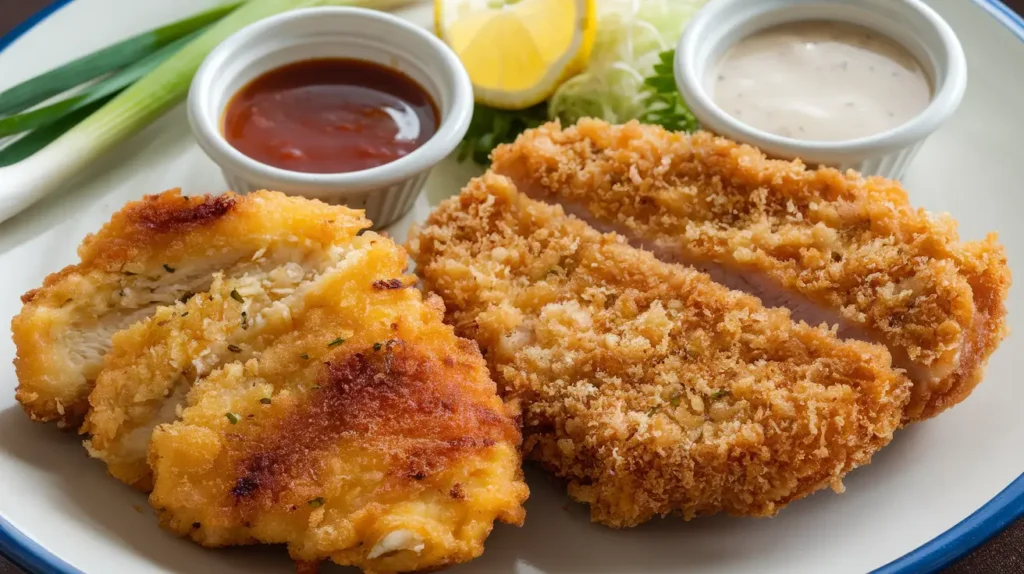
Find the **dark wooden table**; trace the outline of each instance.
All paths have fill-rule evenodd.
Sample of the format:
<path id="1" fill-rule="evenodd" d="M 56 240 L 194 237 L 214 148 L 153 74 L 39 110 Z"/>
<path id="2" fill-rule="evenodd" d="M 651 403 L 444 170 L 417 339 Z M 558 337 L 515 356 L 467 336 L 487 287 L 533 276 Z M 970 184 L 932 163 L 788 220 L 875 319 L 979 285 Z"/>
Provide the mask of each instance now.
<path id="1" fill-rule="evenodd" d="M 1024 520 L 1021 520 L 1002 533 L 944 571 L 943 574 L 1024 574 Z M 0 0 L 0 36 L 6 33 L 54 0 Z M 21 574 L 21 570 L 12 565 L 0 556 L 0 574 Z M 1024 14 L 1024 0 L 1003 0 L 1006 4 L 1019 13 Z M 143 0 L 147 1 L 173 1 L 171 0 Z"/>

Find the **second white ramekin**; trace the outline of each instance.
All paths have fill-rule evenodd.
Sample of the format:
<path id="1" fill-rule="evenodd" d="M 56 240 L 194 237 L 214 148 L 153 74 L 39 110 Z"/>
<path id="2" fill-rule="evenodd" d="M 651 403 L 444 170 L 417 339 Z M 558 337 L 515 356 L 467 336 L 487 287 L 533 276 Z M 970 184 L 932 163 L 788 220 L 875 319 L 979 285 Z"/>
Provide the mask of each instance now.
<path id="1" fill-rule="evenodd" d="M 899 179 L 925 140 L 955 112 L 963 97 L 967 80 L 967 67 L 962 47 L 949 25 L 933 10 L 919 0 L 711 0 L 688 25 L 677 47 L 675 66 L 676 81 L 683 97 L 700 123 L 709 130 L 738 141 L 756 146 L 769 155 L 786 159 L 800 159 L 809 166 L 826 165 L 844 169 L 852 168 L 864 174 Z M 928 107 L 908 122 L 889 131 L 858 139 L 833 142 L 816 142 L 784 137 L 760 130 L 737 120 L 718 107 L 707 88 L 710 73 L 722 56 L 735 42 L 757 31 L 784 23 L 808 20 L 837 20 L 868 27 L 902 44 L 918 59 L 933 83 L 933 98 Z"/>
<path id="2" fill-rule="evenodd" d="M 250 25 L 224 41 L 206 59 L 193 79 L 187 107 L 190 124 L 200 146 L 221 168 L 231 189 L 241 193 L 258 189 L 270 189 L 363 209 L 377 228 L 392 223 L 411 208 L 432 167 L 453 151 L 467 131 L 473 108 L 472 85 L 459 59 L 446 45 L 425 30 L 387 13 L 355 8 L 328 7 L 290 11 Z M 423 87 L 437 104 L 440 115 L 439 129 L 426 143 L 406 156 L 386 164 L 361 171 L 332 174 L 300 173 L 266 165 L 243 154 L 228 143 L 222 133 L 223 112 L 233 95 L 251 81 L 266 72 L 289 63 L 316 58 L 354 58 L 377 63 L 405 73 Z"/>

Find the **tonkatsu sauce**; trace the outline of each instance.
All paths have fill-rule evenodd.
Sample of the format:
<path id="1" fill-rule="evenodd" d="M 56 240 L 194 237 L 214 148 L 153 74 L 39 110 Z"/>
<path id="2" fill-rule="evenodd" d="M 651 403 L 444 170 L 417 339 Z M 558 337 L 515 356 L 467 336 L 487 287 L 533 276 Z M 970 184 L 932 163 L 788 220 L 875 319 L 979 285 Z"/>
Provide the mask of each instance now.
<path id="1" fill-rule="evenodd" d="M 438 130 L 439 116 L 436 106 L 425 90 L 415 81 L 399 71 L 371 62 L 353 59 L 313 59 L 290 64 L 270 71 L 250 82 L 231 99 L 224 114 L 223 131 L 228 142 L 244 154 L 262 163 L 292 171 L 310 173 L 344 173 L 373 168 L 399 159 L 421 146 Z"/>

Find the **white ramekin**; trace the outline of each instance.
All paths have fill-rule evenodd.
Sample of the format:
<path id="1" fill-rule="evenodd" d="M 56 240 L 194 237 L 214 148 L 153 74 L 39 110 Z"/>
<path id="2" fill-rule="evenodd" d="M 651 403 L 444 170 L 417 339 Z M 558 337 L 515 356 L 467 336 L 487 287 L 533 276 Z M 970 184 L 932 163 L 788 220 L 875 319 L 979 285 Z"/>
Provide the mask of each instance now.
<path id="1" fill-rule="evenodd" d="M 800 159 L 809 165 L 827 165 L 843 169 L 852 168 L 864 174 L 899 179 L 927 137 L 937 130 L 956 110 L 963 96 L 967 80 L 967 67 L 962 47 L 949 25 L 933 10 L 919 0 L 711 0 L 688 25 L 678 45 L 675 62 L 675 71 L 678 87 L 696 117 L 705 128 L 735 140 L 753 145 L 772 156 L 787 159 Z M 775 135 L 750 126 L 725 113 L 713 100 L 707 86 L 714 68 L 729 47 L 742 38 L 767 27 L 802 20 L 839 20 L 868 27 L 902 44 L 919 60 L 932 81 L 934 91 L 930 105 L 911 120 L 889 131 L 858 139 L 832 142 L 814 142 Z"/>
<path id="2" fill-rule="evenodd" d="M 290 11 L 255 23 L 234 34 L 213 50 L 198 70 L 191 86 L 187 107 L 190 124 L 201 148 L 220 166 L 230 187 L 237 192 L 270 189 L 363 209 L 377 228 L 393 222 L 411 208 L 432 167 L 448 155 L 466 134 L 474 105 L 471 81 L 457 56 L 443 43 L 425 30 L 387 13 L 355 8 L 328 7 Z M 270 166 L 244 155 L 228 143 L 221 132 L 224 109 L 234 94 L 255 78 L 272 69 L 297 61 L 333 57 L 354 58 L 373 62 L 399 70 L 420 84 L 432 97 L 441 116 L 438 132 L 419 148 L 398 160 L 370 169 L 347 173 L 329 174 L 300 173 Z"/>

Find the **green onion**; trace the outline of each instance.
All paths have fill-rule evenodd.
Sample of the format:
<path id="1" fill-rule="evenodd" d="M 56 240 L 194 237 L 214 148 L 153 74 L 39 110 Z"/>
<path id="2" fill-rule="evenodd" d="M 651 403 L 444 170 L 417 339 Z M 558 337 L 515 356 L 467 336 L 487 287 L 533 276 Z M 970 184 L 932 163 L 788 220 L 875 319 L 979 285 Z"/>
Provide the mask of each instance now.
<path id="1" fill-rule="evenodd" d="M 206 11 L 191 17 L 130 38 L 59 67 L 0 93 L 0 116 L 19 112 L 90 80 L 138 61 L 150 55 L 171 43 L 198 30 L 219 19 L 239 6 L 242 2 L 233 2 Z"/>
<path id="2" fill-rule="evenodd" d="M 227 412 L 225 416 L 226 416 L 230 423 L 234 425 L 235 423 L 236 425 L 239 420 L 239 418 L 237 414 L 231 412 Z"/>
<path id="3" fill-rule="evenodd" d="M 48 125 L 30 133 L 18 139 L 12 143 L 0 149 L 0 168 L 15 164 L 33 155 L 38 151 L 44 148 L 111 100 L 115 95 L 110 95 L 80 109 L 76 110 Z M 0 215 L 0 220 L 4 219 Z"/>
<path id="4" fill-rule="evenodd" d="M 68 114 L 119 93 L 151 71 L 198 36 L 198 31 L 175 41 L 125 68 L 77 95 L 50 105 L 24 113 L 0 119 L 0 138 L 34 129 L 47 125 Z"/>
<path id="5" fill-rule="evenodd" d="M 61 186 L 70 178 L 78 174 L 97 158 L 118 143 L 150 123 L 184 98 L 188 91 L 192 78 L 205 57 L 221 42 L 245 26 L 273 15 L 294 9 L 328 5 L 357 6 L 385 10 L 409 4 L 411 0 L 251 0 L 226 16 L 147 75 L 120 93 L 101 108 L 34 155 L 26 156 L 24 149 L 20 152 L 25 159 L 17 164 L 0 169 L 0 181 L 4 182 L 5 192 L 0 200 L 0 221 L 7 219 Z"/>

